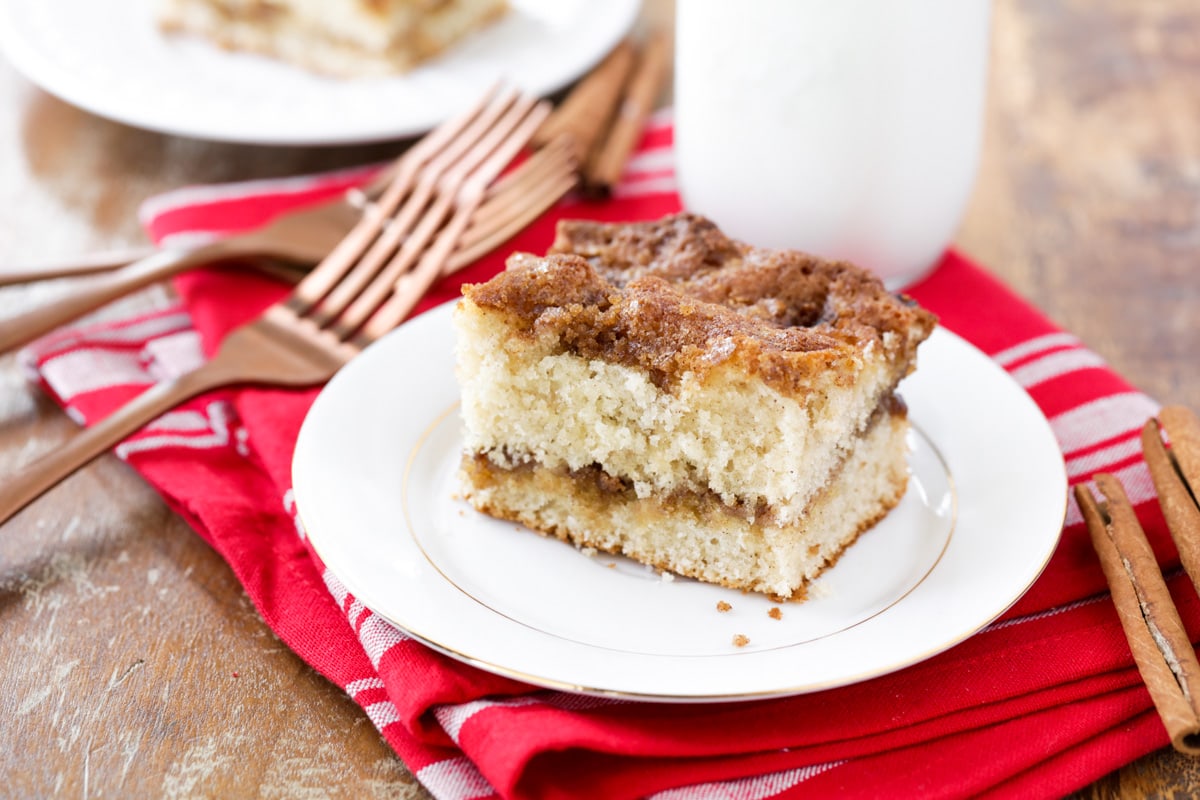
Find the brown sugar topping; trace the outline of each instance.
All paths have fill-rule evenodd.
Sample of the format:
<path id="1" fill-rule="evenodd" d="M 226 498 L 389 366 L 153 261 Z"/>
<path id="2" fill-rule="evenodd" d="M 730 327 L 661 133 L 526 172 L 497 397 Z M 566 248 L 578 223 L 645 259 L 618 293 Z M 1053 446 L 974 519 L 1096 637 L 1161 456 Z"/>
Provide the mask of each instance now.
<path id="1" fill-rule="evenodd" d="M 527 335 L 555 334 L 564 347 L 582 356 L 637 366 L 647 371 L 658 385 L 667 386 L 687 371 L 699 375 L 730 359 L 782 390 L 797 390 L 812 372 L 836 369 L 874 345 L 886 349 L 889 358 L 911 367 L 917 345 L 931 333 L 935 317 L 904 298 L 889 293 L 875 276 L 846 262 L 829 261 L 794 251 L 756 249 L 727 238 L 706 218 L 682 213 L 653 222 L 615 225 L 587 222 L 560 222 L 555 241 L 546 258 L 519 254 L 510 259 L 507 270 L 484 284 L 464 287 L 464 293 L 477 305 L 509 313 Z"/>

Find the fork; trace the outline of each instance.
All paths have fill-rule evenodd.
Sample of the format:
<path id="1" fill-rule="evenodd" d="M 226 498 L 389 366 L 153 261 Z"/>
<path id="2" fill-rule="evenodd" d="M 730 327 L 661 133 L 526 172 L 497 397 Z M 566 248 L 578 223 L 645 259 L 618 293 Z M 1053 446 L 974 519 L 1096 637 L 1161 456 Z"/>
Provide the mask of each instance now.
<path id="1" fill-rule="evenodd" d="M 513 233 L 514 219 L 518 224 L 564 193 L 562 172 L 574 183 L 576 170 L 565 147 L 547 148 L 530 157 L 524 168 L 496 180 L 523 147 L 549 111 L 549 105 L 510 91 L 492 91 L 471 110 L 441 126 L 411 148 L 398 163 L 392 182 L 345 238 L 283 299 L 225 337 L 213 358 L 195 370 L 153 386 L 92 427 L 80 431 L 65 444 L 4 481 L 0 493 L 0 525 L 53 486 L 166 411 L 195 396 L 226 385 L 245 384 L 303 387 L 323 383 L 360 351 L 403 321 L 436 278 L 470 261 L 453 257 L 460 242 L 468 250 Z M 494 219 L 505 221 L 468 234 L 469 222 L 495 182 Z"/>
<path id="2" fill-rule="evenodd" d="M 350 194 L 281 215 L 259 228 L 186 249 L 168 248 L 154 251 L 123 266 L 96 282 L 46 305 L 28 311 L 0 322 L 0 352 L 6 352 L 116 299 L 202 264 L 246 256 L 268 256 L 287 261 L 312 264 L 321 259 L 352 226 L 362 213 L 354 204 L 377 194 L 382 187 L 367 187 L 356 194 Z"/>
<path id="3" fill-rule="evenodd" d="M 335 246 L 381 195 L 398 168 L 403 155 L 363 188 L 353 188 L 337 199 L 283 214 L 261 228 L 186 250 L 162 250 L 124 266 L 97 282 L 48 304 L 0 320 L 0 353 L 8 352 L 114 300 L 199 265 L 225 259 L 263 256 L 304 264 L 315 264 Z M 453 258 L 453 266 L 461 267 L 502 243 L 506 214 L 510 226 L 519 224 L 518 212 L 532 208 L 535 216 L 546 207 L 538 204 L 548 193 L 525 193 L 520 195 L 527 205 L 512 205 L 512 197 L 502 194 L 511 184 L 504 182 L 491 187 L 463 241 L 464 250 Z M 531 185 L 557 163 L 558 152 L 545 159 L 532 158 L 508 177 L 517 179 L 528 170 Z M 556 179 L 560 183 L 567 179 L 561 173 Z M 526 225 L 531 215 L 525 212 Z"/>

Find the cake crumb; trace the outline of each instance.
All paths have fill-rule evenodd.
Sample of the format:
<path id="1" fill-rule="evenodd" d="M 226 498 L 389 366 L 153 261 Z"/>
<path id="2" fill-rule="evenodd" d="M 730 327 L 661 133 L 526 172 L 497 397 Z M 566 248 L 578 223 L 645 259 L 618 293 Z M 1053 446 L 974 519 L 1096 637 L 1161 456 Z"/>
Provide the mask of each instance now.
<path id="1" fill-rule="evenodd" d="M 737 647 L 741 648 L 747 646 L 751 640 L 748 637 L 742 634 L 736 634 L 733 638 L 732 643 Z"/>
<path id="2" fill-rule="evenodd" d="M 605 566 L 610 569 L 615 569 L 616 567 L 616 563 L 614 562 L 606 562 Z"/>
<path id="3" fill-rule="evenodd" d="M 662 572 L 661 577 L 664 582 L 671 582 L 675 580 L 674 574 L 669 572 Z"/>
<path id="4" fill-rule="evenodd" d="M 717 611 L 722 613 L 730 611 L 732 608 L 731 604 L 723 600 L 717 602 L 716 607 Z"/>
<path id="5" fill-rule="evenodd" d="M 581 548 L 580 552 L 584 555 L 590 558 L 595 556 L 597 554 L 597 550 L 593 547 L 588 546 Z"/>
<path id="6" fill-rule="evenodd" d="M 779 620 L 782 619 L 782 613 L 780 607 L 774 606 L 769 609 L 768 614 L 769 617 L 775 620 Z"/>

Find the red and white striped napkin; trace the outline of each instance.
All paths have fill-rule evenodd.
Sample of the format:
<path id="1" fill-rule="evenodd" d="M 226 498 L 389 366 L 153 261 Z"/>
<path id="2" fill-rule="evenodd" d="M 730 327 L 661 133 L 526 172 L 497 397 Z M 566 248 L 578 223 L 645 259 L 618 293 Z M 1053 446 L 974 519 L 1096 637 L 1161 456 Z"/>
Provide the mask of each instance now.
<path id="1" fill-rule="evenodd" d="M 719 705 L 651 704 L 582 697 L 542 690 L 490 675 L 430 651 L 361 605 L 311 551 L 294 517 L 289 464 L 297 431 L 316 391 L 246 389 L 215 392 L 172 411 L 117 449 L 228 562 L 265 620 L 290 647 L 352 696 L 421 782 L 437 797 L 722 798 L 741 800 L 835 793 L 845 797 L 1061 796 L 1169 742 L 1135 669 L 1078 510 L 1072 505 L 1060 546 L 1041 579 L 1001 620 L 949 651 L 903 671 L 848 687 L 791 698 Z M 987 352 L 1021 384 L 1045 412 L 1065 453 L 1072 483 L 1103 469 L 1120 475 L 1166 568 L 1177 564 L 1139 449 L 1137 431 L 1158 404 L 1129 386 L 1073 336 L 1060 330 L 965 257 L 950 252 L 935 272 L 911 291 L 943 324 Z M 178 278 L 179 304 L 139 319 L 52 335 L 25 351 L 33 376 L 82 423 L 98 419 L 156 379 L 193 366 L 232 328 L 283 295 L 284 288 L 246 271 L 211 269 Z M 143 222 L 156 241 L 204 238 L 236 230 L 283 209 L 334 194 L 370 174 L 359 170 L 304 178 L 178 190 L 147 202 Z M 570 197 L 505 248 L 542 252 L 552 240 L 554 220 L 566 216 L 611 220 L 650 219 L 677 210 L 669 116 L 654 118 L 613 198 L 598 205 Z M 498 252 L 435 288 L 420 310 L 457 296 L 460 282 L 484 279 L 502 267 Z M 1185 579 L 1170 581 L 1184 619 L 1193 631 L 1200 630 L 1200 601 Z"/>

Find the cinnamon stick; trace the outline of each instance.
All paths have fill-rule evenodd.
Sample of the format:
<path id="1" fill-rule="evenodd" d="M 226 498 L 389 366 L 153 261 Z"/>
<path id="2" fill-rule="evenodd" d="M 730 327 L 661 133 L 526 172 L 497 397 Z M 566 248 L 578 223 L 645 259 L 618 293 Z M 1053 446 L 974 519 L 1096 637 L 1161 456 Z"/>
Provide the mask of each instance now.
<path id="1" fill-rule="evenodd" d="M 1173 459 L 1184 480 L 1188 485 L 1194 498 L 1199 498 L 1196 490 L 1200 490 L 1200 421 L 1194 413 L 1186 407 L 1176 405 L 1162 408 L 1159 413 L 1159 419 L 1162 427 L 1166 430 L 1172 444 Z"/>
<path id="2" fill-rule="evenodd" d="M 578 163 L 583 164 L 599 138 L 609 128 L 611 119 L 619 103 L 636 59 L 636 51 L 632 42 L 627 39 L 621 42 L 585 77 L 581 79 L 536 133 L 531 145 L 540 148 L 561 137 L 568 138 Z"/>
<path id="3" fill-rule="evenodd" d="M 1185 570 L 1200 592 L 1200 508 L 1197 504 L 1196 490 L 1200 488 L 1200 423 L 1192 412 L 1180 405 L 1161 409 L 1158 420 L 1149 419 L 1143 428 L 1141 438 L 1144 457 L 1157 493 L 1160 506 Z M 1169 452 L 1164 445 L 1162 435 L 1164 428 L 1171 443 Z"/>
<path id="4" fill-rule="evenodd" d="M 584 167 L 583 180 L 585 190 L 595 194 L 606 195 L 620 178 L 626 162 L 662 89 L 669 68 L 670 42 L 664 32 L 656 31 L 649 36 L 643 46 L 620 107 L 604 140 L 593 150 Z"/>
<path id="5" fill-rule="evenodd" d="M 1137 666 L 1175 749 L 1185 754 L 1200 755 L 1200 664 L 1168 590 L 1154 555 L 1120 481 L 1112 475 L 1102 473 L 1094 476 L 1094 483 L 1105 499 L 1100 504 L 1085 485 L 1075 486 L 1075 493 L 1110 588 L 1115 606 Z"/>

